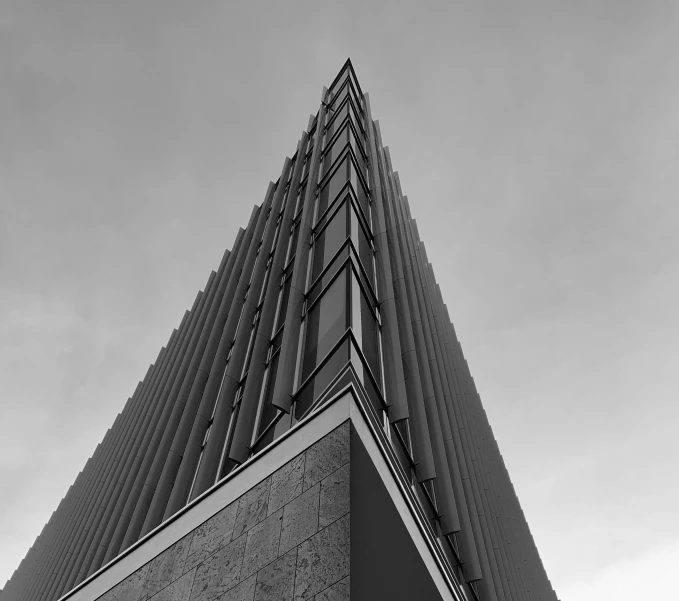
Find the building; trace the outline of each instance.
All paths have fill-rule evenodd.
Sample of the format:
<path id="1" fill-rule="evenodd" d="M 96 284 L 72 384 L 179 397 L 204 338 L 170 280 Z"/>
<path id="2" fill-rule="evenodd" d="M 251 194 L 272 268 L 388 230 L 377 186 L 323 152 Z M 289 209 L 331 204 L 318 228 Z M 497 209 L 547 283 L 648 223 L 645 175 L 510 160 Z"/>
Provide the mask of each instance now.
<path id="1" fill-rule="evenodd" d="M 409 206 L 351 64 L 348 60 L 328 90 L 324 88 L 320 108 L 264 198 L 195 301 L 3 590 L 1 601 L 143 601 L 183 601 L 391 599 L 513 601 L 556 600 L 491 430 Z"/>

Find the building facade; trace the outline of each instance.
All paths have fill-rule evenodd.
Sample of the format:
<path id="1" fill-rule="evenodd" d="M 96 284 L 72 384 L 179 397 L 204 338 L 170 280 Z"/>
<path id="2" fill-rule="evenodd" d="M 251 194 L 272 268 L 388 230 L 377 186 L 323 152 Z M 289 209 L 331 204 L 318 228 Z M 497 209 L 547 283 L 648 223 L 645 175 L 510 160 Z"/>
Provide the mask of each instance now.
<path id="1" fill-rule="evenodd" d="M 109 601 L 174 601 L 394 599 L 512 601 L 556 599 L 496 443 L 400 182 L 349 60 L 322 96 L 322 101 L 276 183 L 271 183 L 264 198 L 180 323 L 0 595 L 2 601 L 104 600 Z"/>

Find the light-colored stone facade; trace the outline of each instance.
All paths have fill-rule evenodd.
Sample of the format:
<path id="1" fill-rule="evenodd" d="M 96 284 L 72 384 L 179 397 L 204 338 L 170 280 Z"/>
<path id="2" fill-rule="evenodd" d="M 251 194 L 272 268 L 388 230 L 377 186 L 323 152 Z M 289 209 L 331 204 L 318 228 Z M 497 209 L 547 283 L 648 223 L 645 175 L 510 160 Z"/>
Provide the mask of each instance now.
<path id="1" fill-rule="evenodd" d="M 234 501 L 99 598 L 100 601 L 343 601 L 349 599 L 350 488 L 349 483 L 350 429 L 348 420 Z"/>

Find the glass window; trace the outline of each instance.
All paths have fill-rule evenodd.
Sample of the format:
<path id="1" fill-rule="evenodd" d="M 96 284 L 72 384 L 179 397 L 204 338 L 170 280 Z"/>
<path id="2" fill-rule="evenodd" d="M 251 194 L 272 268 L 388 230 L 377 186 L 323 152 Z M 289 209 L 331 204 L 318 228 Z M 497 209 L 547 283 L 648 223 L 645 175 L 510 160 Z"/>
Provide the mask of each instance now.
<path id="1" fill-rule="evenodd" d="M 299 232 L 299 223 L 295 223 L 291 232 L 288 243 L 288 247 L 285 264 L 287 265 L 288 263 L 296 253 L 296 248 L 298 240 Z"/>
<path id="2" fill-rule="evenodd" d="M 266 293 L 271 272 L 272 258 L 269 258 L 261 288 L 260 294 L 258 298 L 257 306 L 260 307 L 264 299 Z"/>
<path id="3" fill-rule="evenodd" d="M 324 212 L 330 205 L 346 183 L 351 177 L 351 173 L 355 171 L 351 168 L 351 164 L 348 155 L 340 164 L 322 188 L 319 198 L 319 204 L 318 217 L 322 216 Z"/>
<path id="4" fill-rule="evenodd" d="M 339 210 L 335 212 L 331 219 L 316 238 L 314 246 L 312 274 L 311 280 L 313 283 L 346 239 L 348 234 L 346 202 Z"/>
<path id="5" fill-rule="evenodd" d="M 350 72 L 350 80 L 357 94 L 360 94 L 361 89 L 355 76 L 353 72 Z"/>
<path id="6" fill-rule="evenodd" d="M 357 144 L 355 136 L 352 135 L 352 148 L 354 152 L 358 168 L 358 169 L 367 183 L 368 180 L 368 166 L 365 158 L 363 154 Z"/>
<path id="7" fill-rule="evenodd" d="M 249 339 L 244 362 L 241 374 L 241 380 L 248 371 L 251 357 L 254 345 L 254 342 L 257 329 L 257 325 L 256 323 L 252 326 Z"/>
<path id="8" fill-rule="evenodd" d="M 369 239 L 367 238 L 366 233 L 359 220 L 352 206 L 352 210 L 350 215 L 351 221 L 351 236 L 358 251 L 360 261 L 368 277 L 370 284 L 374 287 L 374 279 L 372 253 L 372 247 Z"/>
<path id="9" fill-rule="evenodd" d="M 327 173 L 332 165 L 337 159 L 348 143 L 353 142 L 352 147 L 356 147 L 355 140 L 348 123 L 345 126 L 335 139 L 331 147 L 325 153 L 323 161 L 323 176 Z"/>
<path id="10" fill-rule="evenodd" d="M 378 331 L 378 324 L 369 302 L 360 287 L 355 275 L 352 270 L 351 288 L 352 304 L 352 328 L 354 336 L 364 355 L 375 380 L 379 383 L 380 379 L 380 371 Z"/>
<path id="11" fill-rule="evenodd" d="M 347 328 L 346 293 L 347 288 L 346 271 L 343 271 L 329 287 L 321 298 L 309 312 L 307 316 L 305 349 L 302 366 L 302 381 L 304 381 L 340 338 Z"/>
<path id="12" fill-rule="evenodd" d="M 258 438 L 267 427 L 268 427 L 278 414 L 278 409 L 272 405 L 273 395 L 279 359 L 280 353 L 277 353 L 270 362 L 265 375 L 265 387 L 261 409 L 261 414 L 258 426 L 258 430 L 255 438 Z"/>
<path id="13" fill-rule="evenodd" d="M 340 90 L 333 96 L 331 101 L 330 106 L 334 108 L 337 108 L 348 94 L 349 84 L 343 86 L 341 90 Z"/>
<path id="14" fill-rule="evenodd" d="M 351 115 L 351 121 L 357 129 L 359 133 L 359 140 L 365 151 L 363 120 L 359 113 L 356 109 L 353 101 L 349 99 L 340 106 L 336 107 L 336 111 L 330 110 L 328 120 L 329 122 L 326 128 L 325 145 L 329 142 L 334 134 L 339 130 L 348 115 Z"/>
<path id="15" fill-rule="evenodd" d="M 350 353 L 352 364 L 361 383 L 368 399 L 372 405 L 380 422 L 382 422 L 385 409 L 380 396 L 370 377 L 367 373 L 360 356 L 352 342 L 350 349 Z"/>
<path id="16" fill-rule="evenodd" d="M 279 350 L 281 346 L 284 328 L 279 328 L 273 339 L 271 340 L 271 344 L 272 354 Z"/>
<path id="17" fill-rule="evenodd" d="M 340 75 L 337 80 L 331 87 L 331 92 L 336 92 L 342 85 L 347 78 L 349 74 L 349 70 L 347 67 Z"/>
<path id="18" fill-rule="evenodd" d="M 302 210 L 305 198 L 306 191 L 307 185 L 306 180 L 300 189 L 297 197 L 296 204 L 294 212 L 293 217 L 296 217 L 298 213 Z"/>
<path id="19" fill-rule="evenodd" d="M 279 213 L 279 217 L 277 221 L 275 230 L 270 249 L 270 253 L 274 251 L 277 244 L 280 231 L 282 222 L 282 217 Z"/>
<path id="20" fill-rule="evenodd" d="M 351 251 L 349 243 L 345 241 L 344 247 L 342 249 L 335 257 L 330 266 L 322 276 L 318 277 L 316 281 L 312 282 L 312 285 L 307 294 L 307 300 L 309 304 L 312 304 L 320 295 L 324 287 L 331 281 L 338 270 L 344 265 L 346 260 L 350 255 L 355 256 Z"/>
<path id="21" fill-rule="evenodd" d="M 370 215 L 368 195 L 366 190 L 353 167 L 353 162 L 348 170 L 348 174 L 360 206 L 369 225 L 370 225 Z"/>
<path id="22" fill-rule="evenodd" d="M 349 342 L 347 338 L 338 347 L 324 365 L 318 371 L 313 378 L 306 383 L 296 396 L 295 401 L 294 413 L 295 419 L 300 419 L 313 404 L 313 403 L 340 372 L 347 363 L 349 359 Z"/>
<path id="23" fill-rule="evenodd" d="M 290 292 L 292 278 L 288 276 L 280 291 L 276 316 L 274 322 L 273 331 L 275 334 L 285 321 L 287 308 Z"/>
<path id="24" fill-rule="evenodd" d="M 343 122 L 349 113 L 349 103 L 347 102 L 335 112 L 331 111 L 330 116 L 332 122 L 328 126 L 326 132 L 326 143 L 330 140 L 332 136 Z"/>

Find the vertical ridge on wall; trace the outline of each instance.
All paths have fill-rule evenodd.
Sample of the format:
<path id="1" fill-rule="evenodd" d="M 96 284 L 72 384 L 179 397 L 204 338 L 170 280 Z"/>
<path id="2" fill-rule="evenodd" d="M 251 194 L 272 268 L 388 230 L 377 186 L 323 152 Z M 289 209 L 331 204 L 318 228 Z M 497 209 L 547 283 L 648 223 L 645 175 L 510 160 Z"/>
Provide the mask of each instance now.
<path id="1" fill-rule="evenodd" d="M 269 183 L 262 204 L 254 207 L 248 222 L 205 285 L 66 494 L 0 594 L 3 601 L 53 601 L 80 586 L 191 503 L 201 503 L 200 496 L 312 414 L 345 385 L 352 383 L 388 447 L 391 467 L 450 581 L 457 582 L 469 601 L 552 601 L 556 600 L 454 328 L 432 265 L 377 121 L 373 121 L 370 100 L 362 91 L 349 59 L 329 86 L 323 88 L 318 112 L 312 114 L 291 158 L 285 158 L 279 179 Z"/>

